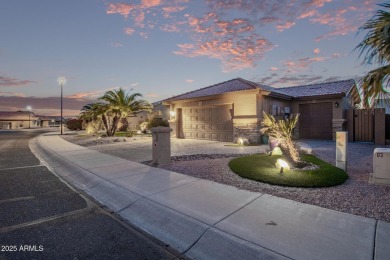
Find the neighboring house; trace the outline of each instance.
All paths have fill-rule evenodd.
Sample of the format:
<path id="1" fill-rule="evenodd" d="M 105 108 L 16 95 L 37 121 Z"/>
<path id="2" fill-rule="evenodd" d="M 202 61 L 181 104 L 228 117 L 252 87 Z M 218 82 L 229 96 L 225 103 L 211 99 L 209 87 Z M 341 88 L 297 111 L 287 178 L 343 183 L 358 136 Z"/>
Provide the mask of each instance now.
<path id="1" fill-rule="evenodd" d="M 140 129 L 139 125 L 143 122 L 147 121 L 149 117 L 157 117 L 165 119 L 169 119 L 169 107 L 163 105 L 161 100 L 157 102 L 153 103 L 152 104 L 153 108 L 151 113 L 147 111 L 142 111 L 136 114 L 136 116 L 130 116 L 126 119 L 129 123 L 129 128 L 132 130 L 140 130 Z"/>
<path id="2" fill-rule="evenodd" d="M 61 117 L 59 116 L 47 116 L 39 115 L 40 122 L 40 126 L 43 127 L 59 127 L 61 123 Z M 66 121 L 62 122 L 65 123 L 65 122 Z"/>
<path id="3" fill-rule="evenodd" d="M 40 125 L 40 121 L 38 117 L 32 112 L 24 111 L 11 112 L 7 111 L 0 111 L 0 128 L 3 129 L 12 129 L 23 128 L 36 127 Z"/>
<path id="4" fill-rule="evenodd" d="M 231 80 L 169 98 L 163 101 L 163 105 L 169 106 L 170 114 L 170 125 L 173 130 L 173 134 L 178 138 L 189 138 L 233 142 L 240 138 L 246 138 L 252 143 L 259 143 L 261 139 L 260 126 L 263 111 L 272 114 L 278 119 L 282 119 L 293 113 L 300 113 L 300 119 L 294 133 L 295 138 L 320 139 L 335 139 L 335 132 L 346 129 L 346 119 L 345 110 L 349 108 L 349 93 L 356 86 L 354 80 L 345 80 L 341 81 L 283 88 L 275 88 L 239 78 Z"/>

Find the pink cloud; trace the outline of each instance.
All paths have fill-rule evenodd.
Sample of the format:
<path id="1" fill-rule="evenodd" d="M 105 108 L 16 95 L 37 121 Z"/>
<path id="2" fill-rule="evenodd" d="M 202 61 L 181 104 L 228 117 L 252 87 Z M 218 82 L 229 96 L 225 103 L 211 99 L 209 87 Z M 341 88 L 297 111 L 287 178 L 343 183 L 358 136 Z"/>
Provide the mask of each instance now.
<path id="1" fill-rule="evenodd" d="M 1 92 L 0 90 L 0 96 L 15 97 L 25 97 L 25 94 L 24 93 L 14 92 Z"/>
<path id="2" fill-rule="evenodd" d="M 327 59 L 326 57 L 318 57 L 310 58 L 306 57 L 304 58 L 300 58 L 296 60 L 287 60 L 283 62 L 283 65 L 286 66 L 288 71 L 291 72 L 300 70 L 308 68 L 312 63 L 317 62 L 321 62 Z"/>
<path id="3" fill-rule="evenodd" d="M 119 14 L 127 18 L 130 13 L 135 7 L 136 6 L 128 4 L 120 3 L 110 3 L 108 6 L 106 13 L 109 14 Z"/>
<path id="4" fill-rule="evenodd" d="M 160 25 L 160 30 L 166 32 L 179 32 L 181 31 L 179 27 L 177 25 L 173 24 L 166 24 L 161 26 Z"/>
<path id="5" fill-rule="evenodd" d="M 313 52 L 313 53 L 317 55 L 318 54 L 320 53 L 320 49 L 319 48 L 315 48 Z"/>
<path id="6" fill-rule="evenodd" d="M 60 105 L 60 97 L 47 97 L 43 98 L 33 97 L 7 96 L 0 96 L 0 110 L 6 111 L 10 111 L 25 110 L 27 104 L 32 105 L 32 112 L 39 115 L 55 115 L 59 116 L 60 114 L 59 103 Z M 97 101 L 96 100 L 86 99 L 79 99 L 64 97 L 63 102 L 64 110 L 63 108 L 64 116 L 70 116 L 75 117 L 80 113 L 80 109 L 86 104 Z"/>
<path id="7" fill-rule="evenodd" d="M 163 12 L 169 14 L 178 12 L 182 11 L 186 9 L 186 7 L 182 6 L 171 6 L 167 7 L 164 7 L 162 8 Z"/>
<path id="8" fill-rule="evenodd" d="M 268 70 L 275 71 L 279 70 L 280 69 L 276 67 L 272 67 Z"/>
<path id="9" fill-rule="evenodd" d="M 312 0 L 308 2 L 304 5 L 308 7 L 313 7 L 318 8 L 323 7 L 325 3 L 329 3 L 333 1 L 331 0 Z"/>
<path id="10" fill-rule="evenodd" d="M 142 4 L 141 4 L 144 8 L 148 8 L 153 7 L 160 5 L 161 1 L 159 0 L 142 0 Z"/>
<path id="11" fill-rule="evenodd" d="M 352 32 L 356 32 L 357 31 L 359 26 L 355 24 L 344 24 L 340 26 L 339 26 L 327 33 L 315 38 L 315 42 L 316 40 L 317 42 L 322 40 L 336 36 L 340 36 L 346 35 Z"/>
<path id="12" fill-rule="evenodd" d="M 290 28 L 295 25 L 295 22 L 289 21 L 286 22 L 286 23 L 278 25 L 276 27 L 279 32 L 281 32 L 285 30 Z"/>
<path id="13" fill-rule="evenodd" d="M 315 16 L 318 13 L 317 10 L 310 10 L 308 11 L 307 11 L 303 13 L 298 16 L 298 19 L 302 19 Z"/>
<path id="14" fill-rule="evenodd" d="M 128 27 L 124 29 L 125 34 L 130 35 L 131 35 L 136 31 L 132 28 Z"/>
<path id="15" fill-rule="evenodd" d="M 240 39 L 236 40 L 230 39 L 215 39 L 205 42 L 199 41 L 196 45 L 190 44 L 182 44 L 177 46 L 181 49 L 173 53 L 189 57 L 206 56 L 215 59 L 221 60 L 222 64 L 222 68 L 225 73 L 234 70 L 238 70 L 246 68 L 251 68 L 255 66 L 257 62 L 263 58 L 264 54 L 272 49 L 274 45 L 267 40 L 256 35 L 252 35 L 245 39 Z"/>
<path id="16" fill-rule="evenodd" d="M 37 82 L 29 80 L 20 80 L 15 78 L 0 76 L 0 87 L 3 86 L 3 87 L 18 86 L 24 86 L 29 84 L 33 84 Z"/>
<path id="17" fill-rule="evenodd" d="M 191 79 L 187 79 L 187 80 L 184 81 L 188 83 L 193 83 L 195 81 Z"/>

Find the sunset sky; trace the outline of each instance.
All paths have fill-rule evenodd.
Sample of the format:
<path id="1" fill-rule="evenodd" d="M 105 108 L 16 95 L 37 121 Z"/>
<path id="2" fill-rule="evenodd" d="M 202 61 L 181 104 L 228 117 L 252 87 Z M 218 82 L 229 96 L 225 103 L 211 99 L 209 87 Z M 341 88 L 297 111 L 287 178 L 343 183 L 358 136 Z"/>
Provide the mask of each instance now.
<path id="1" fill-rule="evenodd" d="M 36 114 L 59 115 L 60 93 L 57 78 L 64 75 L 68 80 L 64 88 L 64 115 L 76 116 L 83 105 L 94 101 L 106 91 L 120 87 L 141 93 L 151 103 L 182 93 L 238 77 L 276 87 L 281 87 L 353 78 L 357 79 L 372 68 L 361 64 L 362 60 L 354 49 L 366 33 L 358 33 L 358 28 L 371 18 L 380 1 L 364 0 L 303 0 L 289 1 L 277 0 L 144 0 L 140 1 L 76 0 L 2 0 L 0 7 L 0 111 L 24 110 L 28 104 Z"/>

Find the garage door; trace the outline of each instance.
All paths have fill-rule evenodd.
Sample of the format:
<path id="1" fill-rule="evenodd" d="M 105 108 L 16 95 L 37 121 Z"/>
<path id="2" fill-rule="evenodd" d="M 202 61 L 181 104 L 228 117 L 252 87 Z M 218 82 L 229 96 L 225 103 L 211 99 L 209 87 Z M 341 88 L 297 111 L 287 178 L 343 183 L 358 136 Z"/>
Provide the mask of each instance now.
<path id="1" fill-rule="evenodd" d="M 318 103 L 314 104 L 301 104 L 299 107 L 300 115 L 299 122 L 299 126 L 300 138 L 305 139 L 332 139 L 332 103 Z"/>
<path id="2" fill-rule="evenodd" d="M 182 129 L 184 138 L 201 139 L 218 141 L 233 142 L 233 125 L 230 110 L 232 106 L 230 105 L 222 105 L 224 106 L 202 107 L 197 107 L 183 108 L 183 112 Z"/>

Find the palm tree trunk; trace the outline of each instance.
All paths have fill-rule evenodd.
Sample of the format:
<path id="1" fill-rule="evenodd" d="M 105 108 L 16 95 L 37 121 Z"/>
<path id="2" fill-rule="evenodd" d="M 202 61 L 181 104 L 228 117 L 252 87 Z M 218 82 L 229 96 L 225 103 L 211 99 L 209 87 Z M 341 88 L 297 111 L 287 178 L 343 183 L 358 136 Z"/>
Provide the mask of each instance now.
<path id="1" fill-rule="evenodd" d="M 102 117 L 103 124 L 106 131 L 107 136 L 111 136 L 109 135 L 110 133 L 109 128 L 110 130 L 109 123 L 105 114 L 103 114 Z"/>
<path id="2" fill-rule="evenodd" d="M 300 156 L 297 148 L 295 144 L 291 139 L 288 139 L 283 142 L 282 141 L 280 145 L 283 152 L 288 158 L 295 166 L 298 166 L 301 161 L 301 157 Z"/>

